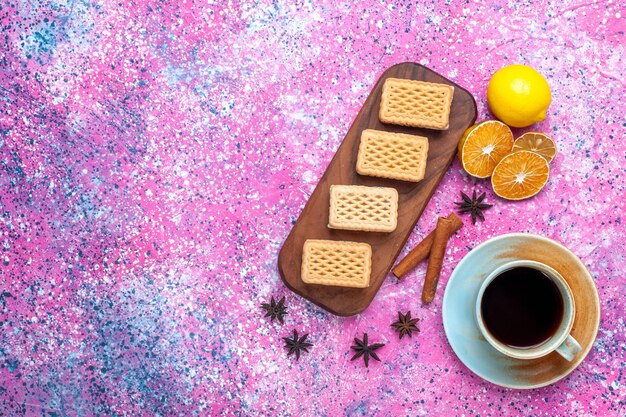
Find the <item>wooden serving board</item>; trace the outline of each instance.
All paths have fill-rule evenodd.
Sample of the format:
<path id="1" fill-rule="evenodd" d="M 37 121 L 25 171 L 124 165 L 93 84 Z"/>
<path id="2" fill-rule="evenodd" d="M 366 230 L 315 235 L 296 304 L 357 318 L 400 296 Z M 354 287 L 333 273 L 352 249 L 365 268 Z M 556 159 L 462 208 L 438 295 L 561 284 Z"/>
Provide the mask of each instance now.
<path id="1" fill-rule="evenodd" d="M 414 63 L 401 63 L 386 70 L 374 87 L 307 203 L 281 249 L 278 260 L 279 271 L 286 286 L 296 293 L 334 314 L 342 316 L 350 316 L 362 312 L 371 302 L 379 289 L 440 181 L 455 157 L 458 142 L 465 130 L 476 121 L 476 105 L 473 97 L 469 92 L 425 67 Z M 418 80 L 452 85 L 455 89 L 452 103 L 449 129 L 442 131 L 420 128 L 413 128 L 381 123 L 378 118 L 382 87 L 388 77 Z M 416 183 L 357 175 L 355 168 L 361 132 L 367 128 L 425 136 L 429 139 L 428 159 L 424 180 Z M 322 239 L 370 243 L 372 250 L 372 268 L 369 288 L 361 289 L 305 284 L 301 279 L 302 248 L 306 239 Z M 329 187 L 334 184 L 394 187 L 399 193 L 398 222 L 396 231 L 389 233 L 346 231 L 327 228 L 329 213 Z"/>

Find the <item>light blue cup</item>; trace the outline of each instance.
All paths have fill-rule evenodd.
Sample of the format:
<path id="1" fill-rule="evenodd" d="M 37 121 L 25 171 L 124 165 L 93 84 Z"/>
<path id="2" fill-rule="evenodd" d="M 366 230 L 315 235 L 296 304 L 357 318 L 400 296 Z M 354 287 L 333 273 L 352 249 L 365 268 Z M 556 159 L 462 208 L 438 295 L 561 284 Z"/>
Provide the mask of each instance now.
<path id="1" fill-rule="evenodd" d="M 503 264 L 488 275 L 481 285 L 476 299 L 475 312 L 476 321 L 483 336 L 496 350 L 508 356 L 519 359 L 536 359 L 547 355 L 555 351 L 569 361 L 573 360 L 576 354 L 581 351 L 581 346 L 570 334 L 573 325 L 575 314 L 575 302 L 570 287 L 557 271 L 545 264 L 528 260 L 518 260 Z M 528 348 L 518 348 L 507 345 L 497 340 L 488 329 L 483 319 L 481 305 L 483 296 L 486 289 L 496 277 L 508 270 L 520 267 L 527 267 L 543 272 L 557 287 L 563 302 L 563 317 L 561 322 L 554 334 L 541 344 Z"/>

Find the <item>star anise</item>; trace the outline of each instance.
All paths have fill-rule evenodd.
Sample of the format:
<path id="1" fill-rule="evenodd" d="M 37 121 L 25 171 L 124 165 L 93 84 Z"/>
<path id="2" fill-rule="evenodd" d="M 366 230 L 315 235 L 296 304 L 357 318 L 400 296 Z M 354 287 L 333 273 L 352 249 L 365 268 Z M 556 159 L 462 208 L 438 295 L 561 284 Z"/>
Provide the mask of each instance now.
<path id="1" fill-rule="evenodd" d="M 296 357 L 298 361 L 302 350 L 308 353 L 308 348 L 312 346 L 312 343 L 306 341 L 308 337 L 308 334 L 304 334 L 303 336 L 299 337 L 297 332 L 294 328 L 292 337 L 285 337 L 281 338 L 285 341 L 285 347 L 289 349 L 287 356 L 295 353 Z"/>
<path id="2" fill-rule="evenodd" d="M 260 307 L 266 311 L 265 317 L 270 317 L 270 321 L 272 321 L 276 318 L 282 324 L 284 323 L 283 316 L 287 314 L 287 310 L 284 305 L 285 297 L 284 297 L 277 303 L 272 295 L 270 303 L 262 303 Z"/>
<path id="3" fill-rule="evenodd" d="M 400 340 L 405 335 L 412 337 L 412 332 L 420 332 L 419 328 L 417 328 L 416 323 L 420 320 L 417 318 L 411 320 L 411 312 L 409 311 L 404 315 L 400 312 L 398 312 L 398 320 L 390 325 L 399 333 Z"/>
<path id="4" fill-rule="evenodd" d="M 351 359 L 352 361 L 362 356 L 363 356 L 366 368 L 368 366 L 370 356 L 371 357 L 379 362 L 380 360 L 375 351 L 376 350 L 386 345 L 382 343 L 377 343 L 370 345 L 368 343 L 368 336 L 365 332 L 362 340 L 354 338 L 355 345 L 351 346 L 351 349 L 355 350 L 356 352 Z"/>
<path id="5" fill-rule="evenodd" d="M 492 207 L 491 204 L 482 203 L 487 193 L 483 192 L 478 198 L 476 194 L 476 190 L 474 189 L 472 199 L 464 193 L 462 191 L 461 194 L 463 201 L 461 202 L 455 202 L 455 204 L 459 206 L 459 213 L 471 213 L 472 223 L 475 224 L 478 217 L 483 222 L 485 219 L 483 213 L 483 211 Z"/>

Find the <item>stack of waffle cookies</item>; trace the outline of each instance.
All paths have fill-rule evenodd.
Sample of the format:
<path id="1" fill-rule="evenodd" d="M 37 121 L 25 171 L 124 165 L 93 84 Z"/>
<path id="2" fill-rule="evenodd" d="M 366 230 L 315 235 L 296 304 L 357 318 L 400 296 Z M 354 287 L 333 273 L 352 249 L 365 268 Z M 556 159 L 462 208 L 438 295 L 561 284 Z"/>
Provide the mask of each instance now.
<path id="1" fill-rule="evenodd" d="M 454 91 L 453 86 L 405 79 L 387 78 L 383 85 L 379 116 L 381 123 L 442 130 L 448 129 L 451 105 Z M 361 131 L 361 139 L 357 157 L 356 171 L 359 175 L 413 182 L 418 182 L 424 179 L 429 148 L 428 137 L 370 129 Z M 363 288 L 369 287 L 372 264 L 372 250 L 370 244 L 359 242 L 307 239 L 303 248 L 301 279 L 308 284 Z M 396 229 L 398 218 L 398 193 L 396 188 L 334 184 L 330 188 L 329 228 L 365 232 L 391 233 Z"/>

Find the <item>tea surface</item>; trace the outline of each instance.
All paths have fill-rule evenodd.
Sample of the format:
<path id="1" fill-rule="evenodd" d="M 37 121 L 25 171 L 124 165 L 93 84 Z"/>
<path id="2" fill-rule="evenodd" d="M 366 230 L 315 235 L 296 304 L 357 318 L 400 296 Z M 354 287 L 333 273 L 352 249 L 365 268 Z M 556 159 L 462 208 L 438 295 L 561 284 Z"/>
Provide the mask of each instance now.
<path id="1" fill-rule="evenodd" d="M 481 304 L 481 310 L 486 327 L 494 337 L 502 343 L 517 348 L 529 348 L 543 343 L 555 333 L 563 318 L 563 301 L 560 293 L 555 283 L 541 271 L 526 267 L 517 267 L 505 271 L 494 279 L 485 290 Z"/>

